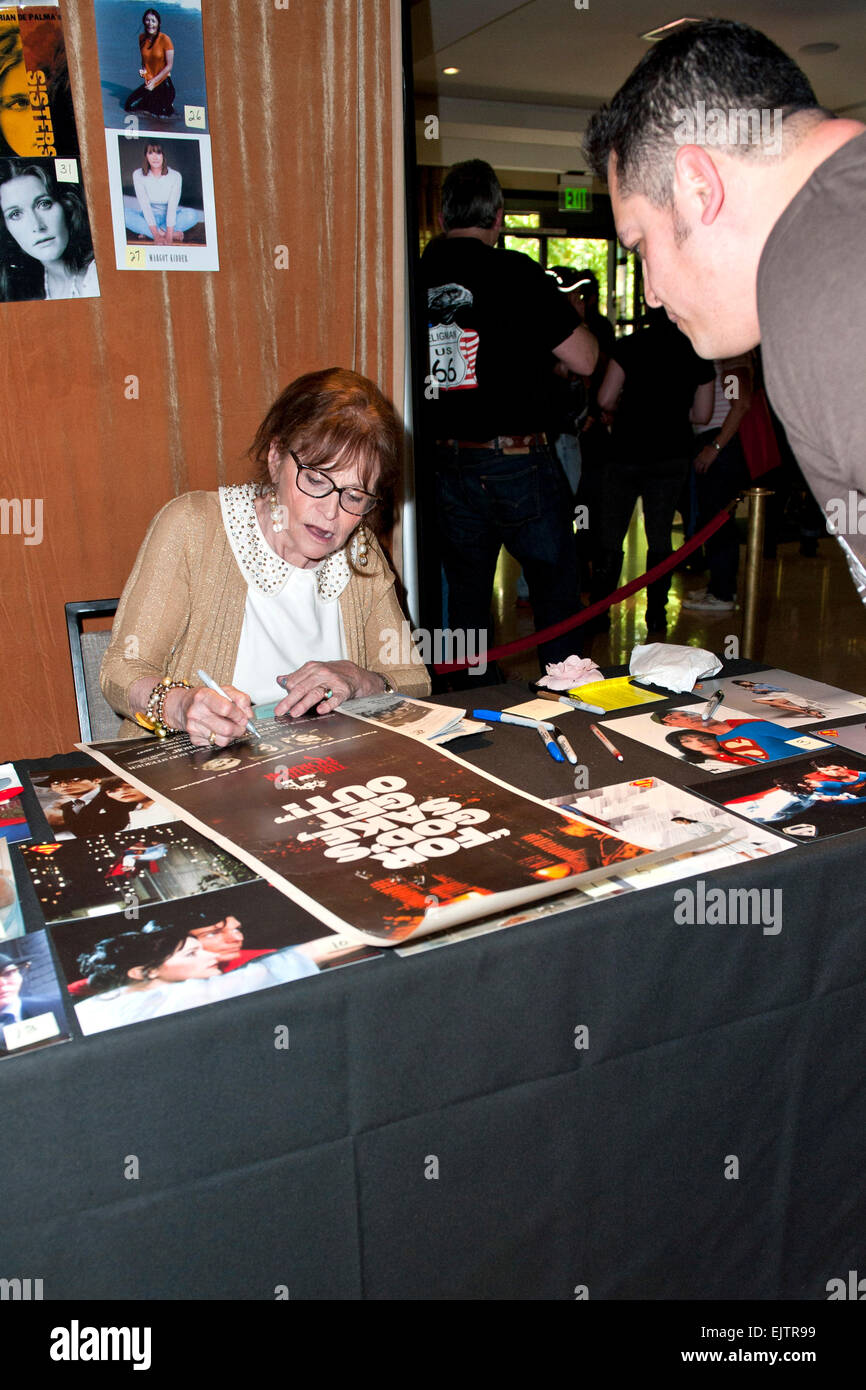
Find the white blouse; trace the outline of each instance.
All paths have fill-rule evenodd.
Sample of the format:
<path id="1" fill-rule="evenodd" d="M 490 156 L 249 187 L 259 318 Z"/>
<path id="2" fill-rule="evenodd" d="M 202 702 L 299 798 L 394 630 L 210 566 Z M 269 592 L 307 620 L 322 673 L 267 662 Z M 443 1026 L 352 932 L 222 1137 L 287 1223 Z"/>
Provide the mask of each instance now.
<path id="1" fill-rule="evenodd" d="M 232 551 L 248 586 L 240 641 L 232 681 L 235 687 L 249 694 L 253 704 L 268 703 L 282 698 L 284 691 L 276 682 L 276 676 L 291 673 L 308 660 L 346 660 L 347 648 L 338 598 L 351 577 L 345 554 L 339 551 L 311 569 L 298 569 L 277 555 L 268 544 L 260 528 L 255 509 L 256 489 L 252 483 L 219 488 L 222 517 Z"/>

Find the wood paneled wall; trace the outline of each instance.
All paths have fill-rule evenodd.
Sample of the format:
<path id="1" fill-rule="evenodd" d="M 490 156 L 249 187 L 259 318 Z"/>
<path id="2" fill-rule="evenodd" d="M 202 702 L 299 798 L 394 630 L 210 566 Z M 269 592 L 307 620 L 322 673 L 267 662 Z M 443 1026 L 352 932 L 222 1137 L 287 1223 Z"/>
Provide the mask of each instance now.
<path id="1" fill-rule="evenodd" d="M 403 210 L 399 0 L 292 0 L 287 9 L 261 0 L 204 0 L 204 35 L 221 269 L 218 273 L 118 272 L 114 263 L 93 7 L 88 0 L 65 0 L 63 10 L 86 188 L 102 293 L 101 299 L 0 305 L 0 359 L 4 405 L 0 450 L 0 497 L 42 500 L 44 534 L 40 545 L 25 545 L 23 535 L 0 535 L 0 630 L 5 678 L 0 689 L 0 760 L 47 755 L 71 747 L 78 735 L 63 606 L 68 601 L 118 595 L 152 515 L 173 495 L 248 477 L 244 453 L 265 410 L 280 388 L 303 371 L 333 365 L 352 367 L 375 379 L 400 408 L 403 398 Z M 277 269 L 279 247 L 288 248 L 288 268 Z M 138 378 L 138 399 L 129 399 L 129 377 Z"/>

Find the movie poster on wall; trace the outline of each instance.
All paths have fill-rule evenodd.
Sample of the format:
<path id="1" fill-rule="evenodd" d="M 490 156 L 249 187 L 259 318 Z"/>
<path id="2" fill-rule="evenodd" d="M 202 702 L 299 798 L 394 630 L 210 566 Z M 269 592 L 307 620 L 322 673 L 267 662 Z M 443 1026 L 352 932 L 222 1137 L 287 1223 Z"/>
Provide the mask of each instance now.
<path id="1" fill-rule="evenodd" d="M 81 173 L 79 147 L 60 8 L 49 4 L 13 7 L 0 5 L 0 303 L 95 297 L 100 293 L 89 219 Z"/>
<path id="2" fill-rule="evenodd" d="M 216 751 L 194 748 L 185 734 L 158 742 L 122 741 L 80 746 L 88 753 L 178 810 L 183 819 L 237 856 L 333 930 L 350 932 L 365 944 L 393 944 L 599 879 L 650 853 L 615 833 L 562 813 L 453 757 L 409 737 L 338 712 L 321 717 L 292 720 L 259 719 L 261 743 L 241 742 Z"/>
<path id="3" fill-rule="evenodd" d="M 157 7 L 144 7 L 139 0 L 95 0 L 101 86 L 116 260 L 118 269 L 211 271 L 219 269 L 200 0 L 168 0 Z"/>

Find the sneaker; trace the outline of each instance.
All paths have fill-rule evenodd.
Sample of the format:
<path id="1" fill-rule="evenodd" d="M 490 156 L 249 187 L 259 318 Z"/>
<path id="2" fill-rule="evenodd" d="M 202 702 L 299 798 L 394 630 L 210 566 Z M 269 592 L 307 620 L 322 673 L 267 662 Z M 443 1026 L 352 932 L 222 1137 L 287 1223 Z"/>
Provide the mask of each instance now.
<path id="1" fill-rule="evenodd" d="M 708 592 L 702 595 L 694 594 L 682 600 L 682 608 L 694 611 L 722 613 L 732 611 L 736 605 L 734 599 L 724 600 Z"/>

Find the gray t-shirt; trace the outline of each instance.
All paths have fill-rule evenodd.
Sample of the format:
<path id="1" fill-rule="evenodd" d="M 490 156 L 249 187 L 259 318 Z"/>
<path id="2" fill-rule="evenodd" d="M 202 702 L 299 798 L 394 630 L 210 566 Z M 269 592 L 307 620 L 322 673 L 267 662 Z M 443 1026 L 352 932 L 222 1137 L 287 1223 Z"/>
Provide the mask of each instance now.
<path id="1" fill-rule="evenodd" d="M 866 602 L 866 423 L 866 133 L 847 142 L 817 168 L 774 225 L 762 253 L 757 276 L 757 296 L 765 380 L 770 399 L 785 428 L 791 446 L 811 488 L 848 555 L 855 581 Z"/>

